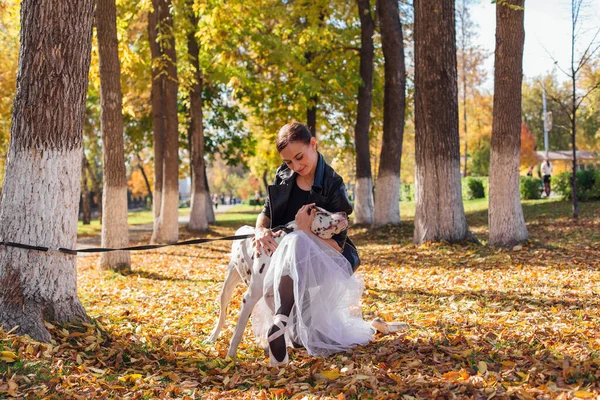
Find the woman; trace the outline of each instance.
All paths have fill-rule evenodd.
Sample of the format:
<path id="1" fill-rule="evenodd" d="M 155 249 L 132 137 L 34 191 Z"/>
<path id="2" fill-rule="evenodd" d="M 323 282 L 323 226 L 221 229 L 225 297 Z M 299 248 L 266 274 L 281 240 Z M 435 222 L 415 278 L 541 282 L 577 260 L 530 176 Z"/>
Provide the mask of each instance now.
<path id="1" fill-rule="evenodd" d="M 329 239 L 320 239 L 309 230 L 316 212 L 314 205 L 332 212 L 352 213 L 352 206 L 348 199 L 343 179 L 324 161 L 323 157 L 317 150 L 317 142 L 306 126 L 295 121 L 281 128 L 276 139 L 277 149 L 284 162 L 277 170 L 275 184 L 268 187 L 268 197 L 256 224 L 256 252 L 272 254 L 271 265 L 265 277 L 264 288 L 265 298 L 274 297 L 275 316 L 266 334 L 272 367 L 289 362 L 285 339 L 305 347 L 311 355 L 327 355 L 337 352 L 347 350 L 357 344 L 366 344 L 374 333 L 369 324 L 361 318 L 359 302 L 365 284 L 352 274 L 360 262 L 356 248 L 347 236 L 347 230 Z M 278 246 L 274 239 L 276 235 L 269 228 L 285 224 L 294 219 L 299 229 L 286 235 Z M 253 318 L 253 325 L 263 326 L 268 313 L 263 306 L 256 309 Z"/>

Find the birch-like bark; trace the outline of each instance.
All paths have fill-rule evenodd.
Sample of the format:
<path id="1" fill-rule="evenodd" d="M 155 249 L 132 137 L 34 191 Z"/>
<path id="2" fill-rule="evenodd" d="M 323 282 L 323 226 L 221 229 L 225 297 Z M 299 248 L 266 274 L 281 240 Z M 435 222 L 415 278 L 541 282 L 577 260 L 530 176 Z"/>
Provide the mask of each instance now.
<path id="1" fill-rule="evenodd" d="M 450 0 L 414 0 L 415 22 L 415 100 L 416 208 L 414 242 L 419 243 L 438 241 L 459 242 L 472 237 L 469 232 L 464 212 L 461 190 L 460 161 L 458 125 L 458 113 L 454 2 Z"/>
<path id="2" fill-rule="evenodd" d="M 358 224 L 373 224 L 373 188 L 370 158 L 369 138 L 370 118 L 372 99 L 372 87 L 374 50 L 373 37 L 375 25 L 372 16 L 371 6 L 369 0 L 357 0 L 361 29 L 360 70 L 361 82 L 358 93 L 357 118 L 355 129 L 356 167 L 356 179 L 354 213 L 354 222 Z"/>
<path id="3" fill-rule="evenodd" d="M 379 16 L 383 50 L 385 61 L 385 75 L 383 137 L 375 198 L 374 221 L 374 227 L 390 224 L 395 225 L 400 224 L 400 171 L 404 126 L 405 104 L 405 67 L 402 25 L 400 21 L 398 4 L 397 0 L 378 0 L 377 5 Z"/>
<path id="4" fill-rule="evenodd" d="M 82 130 L 90 61 L 93 12 L 94 1 L 90 0 L 71 2 L 52 0 L 41 2 L 26 0 L 21 2 L 21 33 L 17 89 L 14 103 L 9 150 L 0 213 L 0 240 L 54 248 L 61 247 L 74 248 L 76 242 L 82 156 Z M 44 325 L 45 320 L 64 322 L 87 321 L 88 317 L 78 298 L 76 279 L 76 257 L 53 251 L 47 253 L 10 247 L 0 247 L 0 324 L 7 330 L 17 327 L 18 334 L 27 334 L 37 340 L 50 341 L 50 335 Z"/>
<path id="5" fill-rule="evenodd" d="M 123 123 L 122 110 L 122 97 L 120 79 L 120 68 L 116 20 L 116 5 L 115 0 L 97 0 L 96 22 L 99 51 L 99 66 L 101 90 L 101 125 L 103 148 L 103 176 L 104 180 L 102 202 L 103 215 L 102 220 L 101 246 L 110 248 L 127 247 L 129 243 L 127 194 L 127 183 L 124 152 Z M 130 253 L 125 251 L 101 253 L 99 264 L 100 268 L 120 271 L 130 269 Z"/>
<path id="6" fill-rule="evenodd" d="M 524 33 L 524 10 L 515 10 L 508 5 L 524 8 L 524 0 L 507 0 L 506 3 L 496 4 L 496 37 L 494 87 L 493 119 L 490 160 L 489 203 L 489 244 L 501 247 L 510 247 L 525 241 L 529 238 L 520 199 L 520 171 L 522 82 Z"/>

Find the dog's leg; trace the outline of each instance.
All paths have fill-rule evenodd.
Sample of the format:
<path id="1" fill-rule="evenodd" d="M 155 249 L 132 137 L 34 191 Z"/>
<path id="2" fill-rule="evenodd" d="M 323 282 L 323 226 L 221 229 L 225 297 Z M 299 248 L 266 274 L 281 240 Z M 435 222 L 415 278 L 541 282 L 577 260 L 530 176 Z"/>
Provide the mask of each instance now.
<path id="1" fill-rule="evenodd" d="M 242 305 L 234 332 L 227 355 L 228 356 L 234 358 L 236 357 L 237 349 L 241 341 L 250 316 L 256 304 L 262 296 L 262 280 L 253 281 L 248 289 L 244 294 Z"/>
<path id="2" fill-rule="evenodd" d="M 241 280 L 240 275 L 237 270 L 234 263 L 230 262 L 228 269 L 226 278 L 219 296 L 220 304 L 220 313 L 218 322 L 207 341 L 208 342 L 216 342 L 221 330 L 225 324 L 227 309 L 229 303 L 234 290 L 237 285 Z"/>

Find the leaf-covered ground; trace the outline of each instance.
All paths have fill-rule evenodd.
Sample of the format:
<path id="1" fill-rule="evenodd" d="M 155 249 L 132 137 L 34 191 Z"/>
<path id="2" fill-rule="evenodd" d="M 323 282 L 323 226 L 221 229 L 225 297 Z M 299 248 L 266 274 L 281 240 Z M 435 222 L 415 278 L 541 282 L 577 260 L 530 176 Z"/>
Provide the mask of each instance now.
<path id="1" fill-rule="evenodd" d="M 117 398 L 121 399 L 182 398 L 249 398 L 498 399 L 551 399 L 600 398 L 600 204 L 584 202 L 579 222 L 569 219 L 569 203 L 541 202 L 524 205 L 532 241 L 521 248 L 500 251 L 485 246 L 435 244 L 420 246 L 411 245 L 412 221 L 407 219 L 401 228 L 384 228 L 374 232 L 354 227 L 351 234 L 359 245 L 363 261 L 360 271 L 366 283 L 362 312 L 367 320 L 377 315 L 387 320 L 407 322 L 408 328 L 387 336 L 378 335 L 369 345 L 327 358 L 309 357 L 304 350 L 291 350 L 291 364 L 279 370 L 269 368 L 263 350 L 256 346 L 247 332 L 236 361 L 224 358 L 235 322 L 243 286 L 239 286 L 228 313 L 228 325 L 216 345 L 204 345 L 218 315 L 217 299 L 228 258 L 229 244 L 221 243 L 132 254 L 133 272 L 125 275 L 97 270 L 95 257 L 81 257 L 78 266 L 80 297 L 95 324 L 80 326 L 49 326 L 55 340 L 50 344 L 42 344 L 8 333 L 0 333 L 0 398 Z M 481 240 L 487 238 L 486 210 L 468 213 L 469 226 Z M 240 223 L 230 220 L 212 228 L 210 236 L 230 235 Z"/>

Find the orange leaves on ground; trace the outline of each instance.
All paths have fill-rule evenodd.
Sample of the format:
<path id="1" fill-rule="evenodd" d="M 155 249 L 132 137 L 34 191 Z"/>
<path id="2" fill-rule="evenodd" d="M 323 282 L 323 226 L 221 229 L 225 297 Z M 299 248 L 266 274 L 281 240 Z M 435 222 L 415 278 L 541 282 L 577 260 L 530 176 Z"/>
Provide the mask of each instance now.
<path id="1" fill-rule="evenodd" d="M 96 270 L 96 257 L 80 257 L 78 267 L 79 294 L 94 323 L 79 326 L 47 324 L 54 341 L 47 345 L 0 331 L 0 397 L 35 398 L 84 398 L 285 399 L 432 399 L 436 398 L 477 399 L 596 399 L 600 393 L 598 385 L 600 366 L 600 264 L 597 256 L 599 217 L 585 217 L 585 202 L 582 219 L 575 223 L 554 214 L 561 204 L 544 207 L 528 226 L 533 237 L 545 238 L 543 243 L 530 242 L 518 250 L 496 250 L 488 247 L 431 243 L 424 246 L 411 245 L 412 228 L 405 226 L 374 231 L 356 228 L 353 237 L 360 246 L 363 263 L 359 270 L 365 281 L 362 309 L 365 319 L 381 318 L 408 324 L 390 335 L 377 334 L 371 344 L 325 358 L 309 356 L 304 349 L 290 349 L 290 364 L 278 370 L 270 368 L 263 350 L 253 341 L 249 326 L 239 349 L 237 361 L 225 358 L 245 287 L 239 285 L 227 312 L 227 325 L 216 344 L 204 344 L 218 317 L 218 296 L 228 259 L 229 244 L 221 243 L 132 254 L 132 272 L 125 275 Z M 214 227 L 211 236 L 228 236 L 237 226 Z M 468 223 L 477 230 L 486 229 L 475 219 Z"/>

